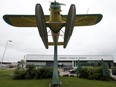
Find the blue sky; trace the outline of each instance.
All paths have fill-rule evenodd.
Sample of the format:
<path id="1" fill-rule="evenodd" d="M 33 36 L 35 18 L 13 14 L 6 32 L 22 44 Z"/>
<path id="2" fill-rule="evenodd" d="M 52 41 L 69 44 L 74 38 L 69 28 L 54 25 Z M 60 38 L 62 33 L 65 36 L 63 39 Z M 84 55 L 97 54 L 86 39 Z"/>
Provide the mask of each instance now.
<path id="1" fill-rule="evenodd" d="M 71 38 L 66 49 L 63 49 L 63 47 L 61 45 L 58 49 L 58 54 L 61 55 L 114 55 L 115 57 L 116 53 L 116 23 L 116 10 L 115 12 L 116 6 L 116 1 L 114 0 L 68 0 L 56 0 L 59 2 L 64 3 L 67 5 L 61 7 L 62 10 L 61 14 L 64 15 L 62 14 L 66 15 L 70 6 L 70 4 L 75 4 L 76 6 L 76 13 L 79 14 L 94 14 L 99 13 L 103 15 L 103 18 L 100 23 L 96 24 L 98 25 L 83 27 L 75 27 Z M 49 5 L 50 5 L 49 0 L 0 0 L 0 59 L 2 58 L 5 47 L 7 40 L 12 40 L 13 42 L 8 44 L 8 48 L 7 49 L 4 57 L 4 61 L 17 61 L 23 59 L 25 54 L 51 54 L 49 55 L 53 54 L 53 47 L 49 47 L 49 48 L 50 49 L 46 50 L 40 37 L 38 31 L 36 27 L 34 28 L 20 28 L 11 26 L 5 23 L 2 17 L 6 14 L 17 14 L 34 15 L 35 13 L 35 6 L 38 2 L 39 3 L 42 5 L 44 12 L 44 14 L 49 14 Z M 54 1 L 55 0 L 50 0 L 50 1 Z M 88 9 L 88 13 L 87 11 Z"/>

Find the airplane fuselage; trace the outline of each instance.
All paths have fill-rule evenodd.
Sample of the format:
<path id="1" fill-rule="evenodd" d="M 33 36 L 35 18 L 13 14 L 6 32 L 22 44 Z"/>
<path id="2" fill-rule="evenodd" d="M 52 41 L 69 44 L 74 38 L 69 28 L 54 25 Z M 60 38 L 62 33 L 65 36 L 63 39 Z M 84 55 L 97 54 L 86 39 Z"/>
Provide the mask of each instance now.
<path id="1" fill-rule="evenodd" d="M 54 34 L 57 34 L 57 38 L 58 38 L 60 34 L 59 30 L 60 32 L 61 28 L 65 25 L 65 22 L 62 20 L 61 13 L 60 14 L 61 10 L 60 8 L 61 8 L 59 4 L 52 4 L 51 3 L 50 7 L 49 11 L 50 9 L 50 14 L 49 21 L 46 22 L 50 29 L 51 29 L 52 33 L 53 40 L 54 38 Z"/>

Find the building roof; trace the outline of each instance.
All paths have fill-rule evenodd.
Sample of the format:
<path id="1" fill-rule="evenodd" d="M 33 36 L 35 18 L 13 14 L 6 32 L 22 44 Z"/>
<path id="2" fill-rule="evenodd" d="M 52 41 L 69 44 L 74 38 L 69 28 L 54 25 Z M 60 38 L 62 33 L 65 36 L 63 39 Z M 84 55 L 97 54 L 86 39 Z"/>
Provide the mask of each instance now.
<path id="1" fill-rule="evenodd" d="M 59 62 L 60 60 L 63 61 L 70 61 L 81 60 L 85 61 L 90 60 L 101 60 L 101 59 L 109 61 L 113 61 L 113 56 L 111 55 L 59 55 L 58 58 Z M 46 61 L 53 61 L 53 55 L 46 55 L 32 54 L 27 54 L 26 56 L 26 60 L 33 60 Z"/>

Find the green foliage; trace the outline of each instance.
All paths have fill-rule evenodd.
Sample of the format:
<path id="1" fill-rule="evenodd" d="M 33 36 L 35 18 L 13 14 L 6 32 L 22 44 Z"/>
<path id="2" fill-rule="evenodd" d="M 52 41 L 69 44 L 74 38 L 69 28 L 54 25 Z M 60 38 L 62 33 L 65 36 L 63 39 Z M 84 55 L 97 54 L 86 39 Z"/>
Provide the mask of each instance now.
<path id="1" fill-rule="evenodd" d="M 26 71 L 21 69 L 16 69 L 14 72 L 13 79 L 25 79 Z"/>
<path id="2" fill-rule="evenodd" d="M 106 77 L 110 75 L 109 73 L 110 73 L 108 69 L 108 64 L 103 61 L 103 58 L 102 61 L 102 74 L 105 78 Z"/>
<path id="3" fill-rule="evenodd" d="M 52 72 L 53 74 L 52 69 L 53 68 L 41 68 L 40 71 L 40 75 L 41 77 L 39 78 L 51 78 L 52 76 Z"/>
<path id="4" fill-rule="evenodd" d="M 26 70 L 25 79 L 31 79 L 35 78 L 35 73 L 36 75 L 35 71 L 36 73 L 36 69 L 34 65 L 28 65 Z"/>
<path id="5" fill-rule="evenodd" d="M 53 68 L 42 68 L 36 69 L 34 65 L 28 65 L 26 70 L 22 69 L 16 69 L 14 73 L 14 77 L 12 78 L 17 79 L 37 79 L 50 78 L 52 77 L 52 72 L 53 74 L 52 69 Z"/>
<path id="6" fill-rule="evenodd" d="M 83 78 L 89 79 L 102 80 L 108 80 L 109 78 L 109 74 L 106 75 L 108 76 L 103 76 L 102 72 L 102 68 L 100 67 L 84 66 L 80 68 L 80 72 L 78 73 L 77 74 L 78 77 Z"/>
<path id="7" fill-rule="evenodd" d="M 53 74 L 52 68 L 39 68 L 41 69 L 36 69 L 35 72 L 35 79 L 50 78 L 52 77 L 52 72 Z"/>

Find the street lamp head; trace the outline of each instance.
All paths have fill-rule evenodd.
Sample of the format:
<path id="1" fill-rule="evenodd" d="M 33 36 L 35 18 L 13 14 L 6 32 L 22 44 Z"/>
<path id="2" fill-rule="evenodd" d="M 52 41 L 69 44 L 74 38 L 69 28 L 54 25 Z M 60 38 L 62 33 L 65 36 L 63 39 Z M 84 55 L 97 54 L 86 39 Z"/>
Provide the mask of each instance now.
<path id="1" fill-rule="evenodd" d="M 12 40 L 8 40 L 8 42 L 12 42 Z"/>

